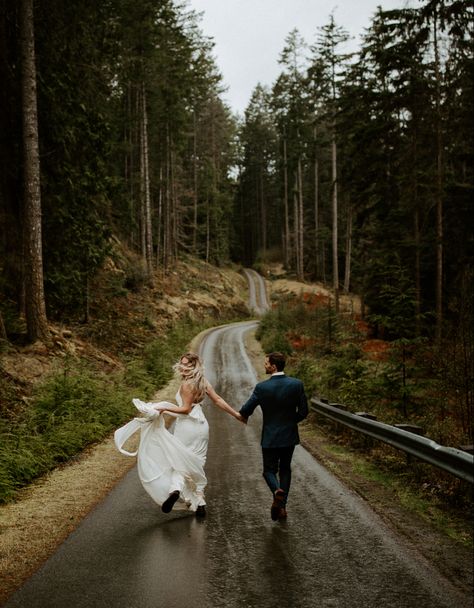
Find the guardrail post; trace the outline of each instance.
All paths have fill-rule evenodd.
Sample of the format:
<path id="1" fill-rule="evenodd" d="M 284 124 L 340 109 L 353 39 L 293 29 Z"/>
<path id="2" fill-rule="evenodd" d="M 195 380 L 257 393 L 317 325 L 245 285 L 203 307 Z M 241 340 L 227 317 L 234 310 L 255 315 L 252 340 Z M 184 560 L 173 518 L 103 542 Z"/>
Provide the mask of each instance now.
<path id="1" fill-rule="evenodd" d="M 328 418 L 322 417 L 323 418 L 318 421 L 320 425 L 329 427 L 330 425 L 332 429 L 333 429 L 337 431 L 338 425 L 332 421 L 331 422 Z M 330 400 L 328 398 L 322 397 L 318 395 L 313 395 L 313 398 L 324 404 L 328 405 L 330 404 Z"/>
<path id="2" fill-rule="evenodd" d="M 346 432 L 346 431 L 346 427 L 342 424 L 340 424 L 336 422 L 335 427 L 335 431 L 337 435 L 343 435 L 346 433 L 346 435 L 350 435 L 351 434 Z M 338 409 L 345 411 L 349 408 L 344 404 L 336 403 L 332 403 L 332 401 L 329 405 Z"/>
<path id="3" fill-rule="evenodd" d="M 425 431 L 422 427 L 412 424 L 400 423 L 392 425 L 396 428 L 409 432 L 413 433 L 420 436 L 425 436 Z M 412 457 L 409 453 L 405 453 L 407 465 L 417 465 L 418 461 Z"/>
<path id="4" fill-rule="evenodd" d="M 362 435 L 363 439 L 363 445 L 364 449 L 369 450 L 373 448 L 375 444 L 375 440 L 371 437 L 367 435 L 364 434 Z M 373 420 L 377 420 L 377 418 L 374 414 L 367 412 L 362 411 L 360 412 L 355 412 L 355 415 L 368 419 Z"/>

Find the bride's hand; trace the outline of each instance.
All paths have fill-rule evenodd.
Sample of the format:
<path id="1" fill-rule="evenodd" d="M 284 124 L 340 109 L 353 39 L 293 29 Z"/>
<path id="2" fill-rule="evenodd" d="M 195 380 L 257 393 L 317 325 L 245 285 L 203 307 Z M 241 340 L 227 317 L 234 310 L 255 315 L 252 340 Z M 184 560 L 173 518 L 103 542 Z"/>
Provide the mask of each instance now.
<path id="1" fill-rule="evenodd" d="M 240 414 L 241 413 L 237 413 L 236 418 L 238 420 L 244 424 L 247 424 L 247 421 L 249 421 Z"/>

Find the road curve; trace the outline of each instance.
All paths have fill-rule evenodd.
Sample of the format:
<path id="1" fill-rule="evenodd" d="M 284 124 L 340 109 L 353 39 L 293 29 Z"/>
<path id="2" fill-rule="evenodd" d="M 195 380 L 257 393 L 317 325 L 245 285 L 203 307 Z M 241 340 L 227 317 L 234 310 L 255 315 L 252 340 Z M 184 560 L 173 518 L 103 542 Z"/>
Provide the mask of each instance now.
<path id="1" fill-rule="evenodd" d="M 249 308 L 255 312 L 259 316 L 264 314 L 269 308 L 265 280 L 259 273 L 252 269 L 244 268 L 243 272 L 248 282 L 249 290 Z"/>
<path id="2" fill-rule="evenodd" d="M 207 491 L 208 515 L 204 521 L 182 514 L 163 515 L 141 487 L 134 468 L 61 546 L 55 555 L 6 604 L 7 608 L 248 608 L 468 608 L 472 600 L 461 595 L 414 551 L 397 538 L 360 498 L 346 488 L 321 466 L 299 445 L 295 451 L 293 485 L 288 507 L 290 516 L 285 524 L 272 522 L 269 515 L 270 495 L 261 475 L 261 459 L 259 441 L 261 419 L 257 412 L 246 427 L 208 403 L 204 408 L 210 424 L 210 444 L 206 468 L 209 482 Z M 201 350 L 210 380 L 229 402 L 238 408 L 249 395 L 256 377 L 243 346 L 243 336 L 256 326 L 256 322 L 246 322 L 218 328 L 206 334 Z"/>

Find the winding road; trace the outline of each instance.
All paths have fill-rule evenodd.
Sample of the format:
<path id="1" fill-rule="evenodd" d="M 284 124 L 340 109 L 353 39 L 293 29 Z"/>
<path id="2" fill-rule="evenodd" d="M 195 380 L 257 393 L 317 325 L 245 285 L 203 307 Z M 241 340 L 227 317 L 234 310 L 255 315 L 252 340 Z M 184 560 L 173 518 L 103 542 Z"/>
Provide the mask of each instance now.
<path id="1" fill-rule="evenodd" d="M 261 476 L 260 433 L 261 419 L 257 411 L 246 427 L 208 403 L 204 407 L 210 426 L 210 442 L 206 469 L 209 483 L 207 488 L 208 516 L 202 520 L 183 513 L 163 514 L 143 490 L 134 468 L 87 517 L 37 573 L 5 603 L 7 608 L 320 608 L 468 608 L 472 600 L 461 595 L 415 552 L 405 545 L 359 497 L 345 487 L 300 446 L 296 447 L 287 522 L 273 522 L 270 517 L 271 496 Z M 200 347 L 209 379 L 226 399 L 237 408 L 247 399 L 257 379 L 244 345 L 246 334 L 254 330 L 258 321 L 249 321 L 216 328 L 205 335 Z"/>
<path id="2" fill-rule="evenodd" d="M 248 282 L 249 292 L 249 308 L 254 311 L 258 315 L 262 315 L 269 307 L 265 282 L 264 278 L 254 270 L 246 268 L 243 272 Z"/>

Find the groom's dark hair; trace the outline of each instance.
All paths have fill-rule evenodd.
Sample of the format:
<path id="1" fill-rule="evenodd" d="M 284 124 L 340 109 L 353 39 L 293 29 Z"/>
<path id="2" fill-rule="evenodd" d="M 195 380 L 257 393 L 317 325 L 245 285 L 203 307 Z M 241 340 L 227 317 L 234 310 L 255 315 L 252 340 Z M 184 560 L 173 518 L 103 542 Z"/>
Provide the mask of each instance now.
<path id="1" fill-rule="evenodd" d="M 286 362 L 286 358 L 284 354 L 280 352 L 273 352 L 269 354 L 268 353 L 267 357 L 270 364 L 275 366 L 277 369 L 277 371 L 283 371 L 285 367 Z"/>

